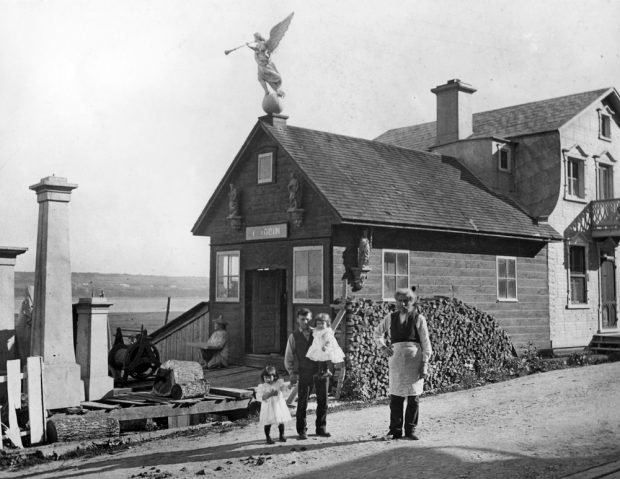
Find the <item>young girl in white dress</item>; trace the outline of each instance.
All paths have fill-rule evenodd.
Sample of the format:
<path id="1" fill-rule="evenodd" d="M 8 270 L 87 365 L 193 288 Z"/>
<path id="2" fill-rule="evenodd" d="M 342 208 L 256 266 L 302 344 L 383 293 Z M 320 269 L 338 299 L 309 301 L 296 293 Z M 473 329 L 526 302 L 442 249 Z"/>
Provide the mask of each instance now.
<path id="1" fill-rule="evenodd" d="M 331 318 L 326 313 L 319 313 L 315 319 L 315 327 L 313 330 L 313 342 L 306 355 L 309 359 L 319 362 L 319 374 L 323 377 L 330 377 L 332 374 L 329 368 L 329 363 L 340 363 L 344 361 L 345 357 L 344 353 L 338 344 L 331 326 Z"/>
<path id="2" fill-rule="evenodd" d="M 258 385 L 256 392 L 256 396 L 261 402 L 261 407 L 259 419 L 259 424 L 264 426 L 264 430 L 267 444 L 274 444 L 274 440 L 270 436 L 271 425 L 277 425 L 279 432 L 279 442 L 286 442 L 286 438 L 284 434 L 284 424 L 292 419 L 287 405 L 285 399 L 284 392 L 288 388 L 280 378 L 274 366 L 266 366 L 261 374 L 262 383 Z"/>

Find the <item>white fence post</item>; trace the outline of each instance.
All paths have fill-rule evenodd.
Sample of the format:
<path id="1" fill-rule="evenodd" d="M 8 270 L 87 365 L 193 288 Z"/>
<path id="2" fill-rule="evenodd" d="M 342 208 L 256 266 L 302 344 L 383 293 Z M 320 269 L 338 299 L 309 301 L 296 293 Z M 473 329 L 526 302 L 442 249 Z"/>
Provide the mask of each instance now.
<path id="1" fill-rule="evenodd" d="M 27 383 L 28 405 L 30 429 L 30 441 L 31 445 L 37 444 L 45 441 L 46 411 L 44 405 L 43 382 L 43 368 L 42 357 L 27 357 Z"/>

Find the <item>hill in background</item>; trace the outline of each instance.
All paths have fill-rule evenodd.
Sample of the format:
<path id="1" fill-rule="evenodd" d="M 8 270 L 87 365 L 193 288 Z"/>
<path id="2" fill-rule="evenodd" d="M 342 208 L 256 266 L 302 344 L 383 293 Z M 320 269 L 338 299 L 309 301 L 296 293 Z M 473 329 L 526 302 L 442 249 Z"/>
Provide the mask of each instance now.
<path id="1" fill-rule="evenodd" d="M 146 298 L 171 296 L 179 298 L 186 297 L 208 297 L 209 277 L 140 275 L 126 274 L 78 273 L 72 273 L 72 294 L 73 298 L 96 296 L 103 290 L 107 297 L 142 297 Z M 23 298 L 26 286 L 34 286 L 34 272 L 23 272 L 15 271 L 15 298 Z"/>

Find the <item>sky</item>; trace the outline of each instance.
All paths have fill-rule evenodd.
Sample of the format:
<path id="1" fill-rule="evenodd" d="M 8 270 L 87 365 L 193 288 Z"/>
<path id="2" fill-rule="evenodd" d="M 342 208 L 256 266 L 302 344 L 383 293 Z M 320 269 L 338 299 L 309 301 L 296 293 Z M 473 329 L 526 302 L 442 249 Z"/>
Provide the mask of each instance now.
<path id="1" fill-rule="evenodd" d="M 78 185 L 69 204 L 71 270 L 85 272 L 206 276 L 209 271 L 209 238 L 192 236 L 191 229 L 262 112 L 262 93 L 252 52 L 245 47 L 225 56 L 224 51 L 252 41 L 254 31 L 268 36 L 270 28 L 295 11 L 291 25 L 272 58 L 283 77 L 284 111 L 292 125 L 370 139 L 392 128 L 435 120 L 435 97 L 429 90 L 455 77 L 476 87 L 472 105 L 475 112 L 612 86 L 620 89 L 620 2 L 613 0 L 411 0 L 405 1 L 375 0 L 233 0 L 0 0 L 0 245 L 30 248 L 17 258 L 16 271 L 35 270 L 38 205 L 30 186 L 53 174 Z"/>

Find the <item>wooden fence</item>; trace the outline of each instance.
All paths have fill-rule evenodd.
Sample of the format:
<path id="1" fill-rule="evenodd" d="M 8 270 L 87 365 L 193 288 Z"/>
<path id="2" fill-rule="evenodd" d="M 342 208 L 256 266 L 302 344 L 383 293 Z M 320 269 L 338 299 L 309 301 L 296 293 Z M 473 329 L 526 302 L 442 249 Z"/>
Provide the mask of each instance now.
<path id="1" fill-rule="evenodd" d="M 0 383 L 6 383 L 6 406 L 8 410 L 8 424 L 2 424 L 0 437 L 0 450 L 4 439 L 8 439 L 18 447 L 22 447 L 21 437 L 29 436 L 30 444 L 34 445 L 45 441 L 46 435 L 46 411 L 44 405 L 43 376 L 43 363 L 41 357 L 28 357 L 25 374 L 21 372 L 21 363 L 19 359 L 6 361 L 6 376 L 0 376 Z M 27 406 L 28 422 L 28 428 L 22 431 L 18 423 L 17 410 L 21 410 L 23 406 Z M 22 393 L 25 393 L 26 401 L 22 406 Z"/>

